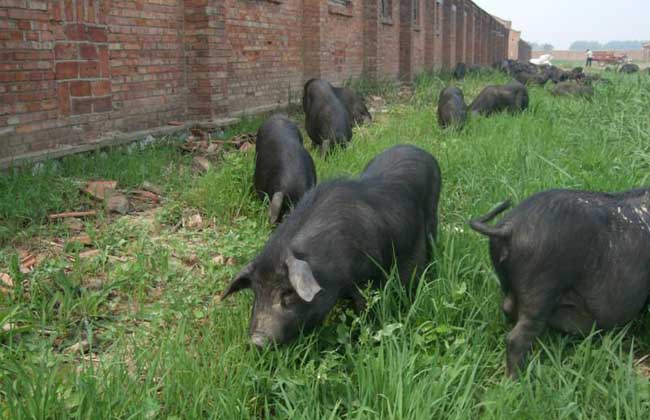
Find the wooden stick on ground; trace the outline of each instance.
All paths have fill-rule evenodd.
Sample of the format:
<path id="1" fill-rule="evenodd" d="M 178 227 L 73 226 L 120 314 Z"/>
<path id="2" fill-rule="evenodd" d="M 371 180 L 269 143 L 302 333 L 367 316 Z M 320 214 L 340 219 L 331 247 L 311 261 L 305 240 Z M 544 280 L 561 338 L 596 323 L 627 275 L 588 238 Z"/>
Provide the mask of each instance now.
<path id="1" fill-rule="evenodd" d="M 60 219 L 66 218 L 75 217 L 96 216 L 97 212 L 93 210 L 91 211 L 69 212 L 53 214 L 52 214 L 47 217 L 51 220 Z"/>

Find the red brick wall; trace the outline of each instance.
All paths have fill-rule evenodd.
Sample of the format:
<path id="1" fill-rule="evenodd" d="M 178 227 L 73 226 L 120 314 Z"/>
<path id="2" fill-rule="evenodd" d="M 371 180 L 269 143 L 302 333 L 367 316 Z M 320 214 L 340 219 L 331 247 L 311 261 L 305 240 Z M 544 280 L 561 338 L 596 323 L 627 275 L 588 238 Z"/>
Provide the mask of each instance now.
<path id="1" fill-rule="evenodd" d="M 345 4 L 324 0 L 0 0 L 0 166 L 15 156 L 41 153 L 61 147 L 91 143 L 119 132 L 125 133 L 165 125 L 172 120 L 192 121 L 213 119 L 285 104 L 290 97 L 297 102 L 305 79 L 320 77 L 338 83 L 359 76 L 411 79 L 415 73 L 434 68 L 452 68 L 458 61 L 492 63 L 508 50 L 495 34 L 506 29 L 469 0 L 391 0 L 392 17 L 381 17 L 381 0 L 352 0 Z M 413 4 L 419 5 L 419 23 L 413 24 Z"/>
<path id="2" fill-rule="evenodd" d="M 399 8 L 399 1 L 393 0 L 391 4 L 392 6 L 392 16 L 388 18 L 380 16 L 379 20 L 378 39 L 378 74 L 383 77 L 393 78 L 397 78 L 399 73 L 399 55 L 395 53 L 399 48 L 399 33 L 400 29 Z"/>
<path id="3" fill-rule="evenodd" d="M 419 7 L 419 16 L 416 23 L 415 21 L 412 28 L 413 32 L 412 37 L 413 46 L 412 55 L 412 72 L 416 74 L 425 70 L 426 42 L 426 34 L 427 30 L 426 19 L 426 0 L 420 0 L 416 3 Z"/>
<path id="4" fill-rule="evenodd" d="M 324 2 L 325 9 L 321 15 L 321 77 L 337 84 L 344 82 L 348 78 L 362 75 L 364 50 L 363 43 L 363 1 L 353 1 L 347 6 Z"/>
<path id="5" fill-rule="evenodd" d="M 302 89 L 302 0 L 286 0 L 282 2 L 275 2 L 255 0 L 225 0 L 226 17 L 225 21 L 226 35 L 226 42 L 230 49 L 227 84 L 228 88 L 228 108 L 230 112 L 247 111 L 260 106 L 287 103 L 289 91 L 294 95 Z M 359 40 L 340 48 L 348 55 L 352 55 L 356 60 L 347 60 L 343 57 L 341 65 L 335 66 L 344 76 L 351 73 L 358 74 L 362 66 Z M 355 67 L 350 69 L 345 66 L 352 62 Z M 257 22 L 255 26 L 250 25 L 250 21 Z M 360 8 L 356 13 L 361 14 Z"/>
<path id="6" fill-rule="evenodd" d="M 163 125 L 169 120 L 183 118 L 186 106 L 185 64 L 183 52 L 183 2 L 178 0 L 103 0 L 106 6 L 105 17 L 110 66 L 102 52 L 104 46 L 99 43 L 101 70 L 101 77 L 110 78 L 112 97 L 110 120 L 113 129 L 125 132 Z M 97 3 L 92 0 L 85 0 L 86 4 Z M 104 66 L 109 73 L 104 75 Z"/>

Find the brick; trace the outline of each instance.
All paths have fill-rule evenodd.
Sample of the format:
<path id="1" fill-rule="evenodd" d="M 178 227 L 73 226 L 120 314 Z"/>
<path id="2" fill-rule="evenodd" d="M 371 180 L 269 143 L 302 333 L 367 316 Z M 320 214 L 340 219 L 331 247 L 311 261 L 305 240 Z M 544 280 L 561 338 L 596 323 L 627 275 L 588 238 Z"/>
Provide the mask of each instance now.
<path id="1" fill-rule="evenodd" d="M 59 111 L 64 115 L 68 115 L 70 112 L 70 98 L 69 85 L 66 81 L 62 83 L 58 83 L 57 90 L 57 94 L 59 105 Z"/>
<path id="2" fill-rule="evenodd" d="M 82 78 L 95 78 L 100 76 L 99 61 L 86 61 L 79 63 L 79 76 Z"/>
<path id="3" fill-rule="evenodd" d="M 71 114 L 74 115 L 87 114 L 92 112 L 93 100 L 84 98 L 82 99 L 73 98 L 71 101 Z"/>
<path id="4" fill-rule="evenodd" d="M 92 89 L 92 95 L 95 96 L 101 96 L 109 94 L 111 90 L 111 82 L 108 80 L 103 80 L 101 81 L 93 81 L 91 85 Z"/>
<path id="5" fill-rule="evenodd" d="M 32 29 L 32 25 L 30 21 L 19 21 L 17 27 L 18 25 L 18 29 L 25 30 L 30 30 Z"/>
<path id="6" fill-rule="evenodd" d="M 62 2 L 58 0 L 57 1 L 53 1 L 52 8 L 52 17 L 54 21 L 62 21 L 63 19 L 62 6 Z"/>
<path id="7" fill-rule="evenodd" d="M 91 83 L 88 81 L 71 81 L 70 84 L 70 95 L 74 97 L 82 97 L 91 95 Z"/>
<path id="8" fill-rule="evenodd" d="M 56 60 L 69 60 L 78 58 L 77 48 L 78 49 L 77 44 L 61 43 L 57 43 L 54 48 L 55 56 Z"/>
<path id="9" fill-rule="evenodd" d="M 76 62 L 64 62 L 60 63 L 57 63 L 55 68 L 56 80 L 69 79 L 73 79 L 78 77 L 79 72 L 78 63 Z"/>
<path id="10" fill-rule="evenodd" d="M 110 76 L 110 71 L 109 54 L 108 47 L 104 46 L 98 47 L 98 52 L 100 68 L 100 77 L 106 78 Z"/>
<path id="11" fill-rule="evenodd" d="M 110 96 L 106 96 L 108 97 L 97 98 L 93 100 L 93 112 L 107 112 L 112 110 L 112 99 Z"/>
<path id="12" fill-rule="evenodd" d="M 108 42 L 107 32 L 105 28 L 92 27 L 88 27 L 87 30 L 87 39 L 96 42 Z"/>
<path id="13" fill-rule="evenodd" d="M 64 31 L 67 40 L 74 41 L 80 41 L 85 40 L 86 36 L 85 25 L 79 24 L 69 24 L 65 26 Z"/>
<path id="14" fill-rule="evenodd" d="M 94 45 L 90 44 L 83 44 L 79 46 L 80 56 L 80 58 L 88 60 L 93 60 L 98 58 L 98 56 L 97 51 Z"/>

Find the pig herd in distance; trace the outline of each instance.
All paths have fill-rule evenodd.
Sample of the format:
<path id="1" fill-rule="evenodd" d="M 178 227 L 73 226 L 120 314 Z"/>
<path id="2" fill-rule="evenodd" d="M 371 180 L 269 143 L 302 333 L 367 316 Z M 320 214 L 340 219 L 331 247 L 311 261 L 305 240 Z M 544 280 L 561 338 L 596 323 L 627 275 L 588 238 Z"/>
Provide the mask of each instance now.
<path id="1" fill-rule="evenodd" d="M 412 288 L 432 259 L 432 244 L 436 238 L 442 178 L 437 160 L 428 152 L 409 144 L 391 147 L 371 160 L 358 178 L 341 178 L 317 184 L 316 169 L 296 124 L 283 114 L 274 114 L 262 124 L 257 134 L 254 187 L 260 199 L 269 199 L 269 220 L 277 225 L 261 252 L 233 278 L 222 295 L 222 300 L 242 289 L 252 289 L 254 296 L 249 332 L 252 343 L 259 347 L 287 343 L 320 325 L 339 300 L 351 300 L 354 311 L 363 312 L 366 302 L 361 290 L 382 287 L 394 265 L 402 287 Z M 650 189 L 613 193 L 557 189 L 536 193 L 511 210 L 496 224 L 489 223 L 510 207 L 509 200 L 500 204 L 487 214 L 469 222 L 472 229 L 489 238 L 489 253 L 503 293 L 502 311 L 515 326 L 506 337 L 506 373 L 515 378 L 525 365 L 526 354 L 547 325 L 568 334 L 588 335 L 593 328 L 605 330 L 627 323 L 642 312 L 650 293 Z M 603 80 L 578 68 L 568 72 L 553 66 L 542 67 L 508 60 L 495 65 L 514 80 L 502 86 L 487 86 L 468 107 L 461 90 L 450 85 L 441 92 L 438 107 L 439 126 L 460 129 L 468 117 L 488 116 L 498 112 L 520 113 L 530 105 L 527 84 L 555 83 L 552 93 L 559 95 L 591 96 L 593 83 Z M 325 80 L 311 79 L 304 85 L 303 106 L 307 133 L 324 157 L 335 148 L 343 147 L 352 139 L 352 126 L 372 120 L 363 100 L 352 89 L 335 87 Z M 487 68 L 459 64 L 453 74 L 458 80 L 470 72 L 481 72 Z"/>

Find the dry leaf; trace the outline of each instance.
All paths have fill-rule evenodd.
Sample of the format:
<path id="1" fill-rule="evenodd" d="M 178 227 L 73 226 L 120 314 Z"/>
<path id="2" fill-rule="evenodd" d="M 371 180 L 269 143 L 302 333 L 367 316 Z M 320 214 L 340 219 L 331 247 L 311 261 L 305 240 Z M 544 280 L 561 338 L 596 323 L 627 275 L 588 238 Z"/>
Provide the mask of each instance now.
<path id="1" fill-rule="evenodd" d="M 150 201 L 154 203 L 158 203 L 159 201 L 159 196 L 154 193 L 149 191 L 141 190 L 133 190 L 131 193 L 135 196 L 132 198 L 148 201 Z"/>
<path id="2" fill-rule="evenodd" d="M 92 241 L 90 237 L 87 235 L 78 235 L 80 236 L 75 236 L 69 239 L 68 242 L 71 243 L 79 243 L 83 245 L 91 245 Z"/>
<path id="3" fill-rule="evenodd" d="M 190 229 L 196 229 L 201 227 L 203 222 L 200 214 L 196 213 L 189 218 L 186 224 L 186 227 Z"/>
<path id="4" fill-rule="evenodd" d="M 74 354 L 82 352 L 87 352 L 89 347 L 89 343 L 87 340 L 83 340 L 65 349 L 64 352 L 66 354 Z"/>
<path id="5" fill-rule="evenodd" d="M 213 263 L 217 265 L 222 265 L 225 263 L 225 259 L 223 255 L 219 254 L 212 259 Z"/>
<path id="6" fill-rule="evenodd" d="M 182 262 L 186 265 L 190 267 L 197 265 L 197 264 L 199 261 L 199 259 L 197 255 L 195 254 L 191 254 L 190 256 L 186 256 L 181 258 Z"/>
<path id="7" fill-rule="evenodd" d="M 20 269 L 21 273 L 26 274 L 32 271 L 37 262 L 37 260 L 35 256 L 31 254 L 28 254 L 22 258 L 20 264 Z"/>
<path id="8" fill-rule="evenodd" d="M 2 331 L 4 332 L 8 332 L 16 328 L 17 326 L 16 324 L 12 323 L 6 323 L 2 325 Z"/>
<path id="9" fill-rule="evenodd" d="M 250 150 L 254 149 L 254 145 L 253 144 L 249 142 L 246 142 L 242 144 L 239 149 L 242 152 L 247 152 Z"/>
<path id="10" fill-rule="evenodd" d="M 100 254 L 100 250 L 94 249 L 92 250 L 90 250 L 83 252 L 80 253 L 79 256 L 80 259 L 85 259 L 94 257 Z"/>
<path id="11" fill-rule="evenodd" d="M 12 278 L 9 274 L 5 273 L 0 273 L 0 293 L 7 294 L 12 292 L 13 290 L 14 283 Z"/>

